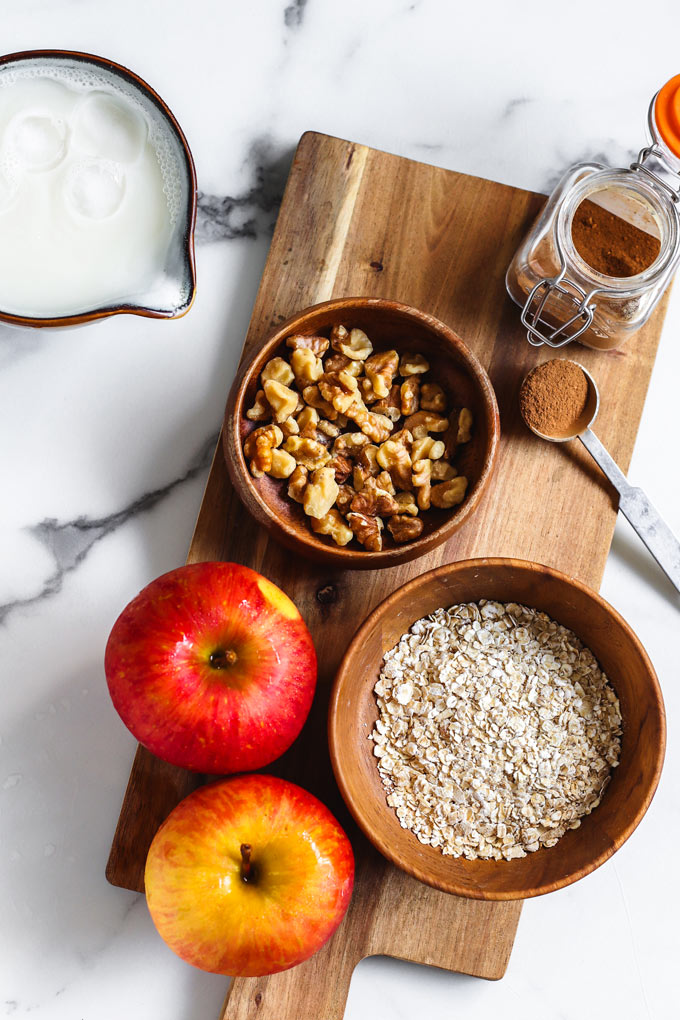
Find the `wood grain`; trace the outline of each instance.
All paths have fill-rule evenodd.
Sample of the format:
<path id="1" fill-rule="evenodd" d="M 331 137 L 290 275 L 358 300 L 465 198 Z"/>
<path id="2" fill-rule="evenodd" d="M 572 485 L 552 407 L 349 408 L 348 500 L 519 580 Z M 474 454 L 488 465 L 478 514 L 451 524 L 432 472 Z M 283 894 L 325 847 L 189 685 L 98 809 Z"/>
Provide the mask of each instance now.
<path id="1" fill-rule="evenodd" d="M 520 422 L 516 393 L 524 372 L 549 356 L 525 343 L 517 309 L 505 295 L 504 274 L 514 250 L 542 206 L 542 196 L 414 162 L 319 134 L 307 133 L 298 146 L 244 347 L 244 358 L 250 358 L 280 323 L 303 307 L 334 296 L 365 295 L 401 300 L 439 317 L 462 337 L 490 373 L 500 407 L 502 436 L 498 469 L 478 513 L 447 543 L 419 559 L 381 572 L 353 572 L 308 566 L 277 545 L 246 514 L 229 486 L 220 448 L 215 456 L 188 560 L 235 559 L 265 573 L 292 596 L 312 631 L 321 663 L 316 703 L 300 738 L 274 771 L 297 780 L 322 798 L 348 828 L 359 860 L 356 892 L 348 915 L 332 941 L 309 963 L 269 979 L 235 980 L 225 1008 L 225 1020 L 295 1020 L 305 1017 L 333 1020 L 342 1016 L 352 969 L 361 956 L 384 953 L 489 978 L 504 975 L 522 905 L 518 902 L 492 904 L 448 896 L 399 873 L 376 854 L 353 826 L 332 780 L 326 740 L 326 711 L 332 679 L 352 634 L 378 602 L 404 582 L 431 567 L 472 556 L 511 556 L 545 562 L 599 588 L 616 516 L 614 496 L 602 476 L 576 444 L 546 444 L 531 435 Z M 598 382 L 603 398 L 597 433 L 624 470 L 630 461 L 665 310 L 663 301 L 646 327 L 618 353 L 573 349 Z M 200 777 L 174 776 L 141 749 L 136 757 L 106 872 L 111 883 L 140 890 L 144 858 L 159 822 Z"/>

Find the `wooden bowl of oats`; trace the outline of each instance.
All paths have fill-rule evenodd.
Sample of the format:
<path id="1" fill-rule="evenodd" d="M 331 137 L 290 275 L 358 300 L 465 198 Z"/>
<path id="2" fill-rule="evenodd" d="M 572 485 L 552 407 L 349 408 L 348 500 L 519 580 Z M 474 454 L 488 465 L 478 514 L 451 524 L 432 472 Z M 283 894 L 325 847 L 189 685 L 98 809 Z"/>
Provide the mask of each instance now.
<path id="1" fill-rule="evenodd" d="M 277 540 L 300 555 L 347 568 L 392 566 L 416 557 L 446 540 L 469 519 L 479 504 L 495 463 L 501 429 L 493 386 L 480 363 L 451 329 L 430 315 L 397 302 L 371 298 L 346 298 L 315 305 L 283 323 L 239 374 L 230 393 L 224 418 L 223 449 L 231 481 L 246 508 Z"/>
<path id="2" fill-rule="evenodd" d="M 329 707 L 329 740 L 332 763 L 340 791 L 362 831 L 384 856 L 415 878 L 450 894 L 486 900 L 522 899 L 550 892 L 575 882 L 605 862 L 633 832 L 649 806 L 659 781 L 665 749 L 665 714 L 660 688 L 652 665 L 640 641 L 622 617 L 592 589 L 547 566 L 512 559 L 476 559 L 441 566 L 405 584 L 374 610 L 355 636 L 339 668 Z"/>

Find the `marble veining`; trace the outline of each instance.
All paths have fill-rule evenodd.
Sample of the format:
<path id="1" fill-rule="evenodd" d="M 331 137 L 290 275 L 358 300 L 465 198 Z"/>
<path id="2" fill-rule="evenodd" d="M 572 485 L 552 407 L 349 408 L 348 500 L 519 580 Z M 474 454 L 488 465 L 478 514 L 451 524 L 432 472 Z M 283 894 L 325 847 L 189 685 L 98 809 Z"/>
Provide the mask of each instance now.
<path id="1" fill-rule="evenodd" d="M 211 242 L 241 238 L 253 239 L 262 234 L 269 236 L 273 230 L 293 154 L 292 148 L 277 146 L 270 138 L 264 137 L 253 142 L 247 161 L 253 182 L 243 193 L 235 195 L 216 195 L 199 192 L 196 237 L 197 242 Z"/>
<path id="2" fill-rule="evenodd" d="M 301 26 L 303 21 L 308 0 L 294 0 L 284 8 L 284 22 L 287 28 L 297 28 Z"/>
<path id="3" fill-rule="evenodd" d="M 520 108 L 534 101 L 529 97 L 525 96 L 521 96 L 509 100 L 505 105 L 501 113 L 501 119 L 505 120 L 509 118 Z"/>
<path id="4" fill-rule="evenodd" d="M 55 564 L 54 572 L 47 577 L 39 591 L 26 597 L 0 604 L 0 625 L 4 624 L 10 613 L 21 608 L 31 606 L 61 591 L 65 578 L 81 564 L 94 545 L 128 523 L 137 515 L 151 511 L 179 487 L 204 473 L 211 463 L 219 433 L 215 433 L 208 438 L 183 472 L 165 485 L 143 494 L 126 506 L 103 517 L 95 518 L 81 516 L 71 521 L 62 521 L 47 518 L 25 529 L 48 550 Z"/>
<path id="5" fill-rule="evenodd" d="M 615 140 L 611 139 L 606 147 L 596 151 L 584 150 L 568 153 L 560 151 L 560 157 L 563 163 L 563 170 L 548 177 L 542 190 L 549 194 L 557 184 L 568 167 L 581 162 L 598 163 L 614 168 L 627 168 L 637 157 L 638 150 L 626 149 L 618 144 Z"/>

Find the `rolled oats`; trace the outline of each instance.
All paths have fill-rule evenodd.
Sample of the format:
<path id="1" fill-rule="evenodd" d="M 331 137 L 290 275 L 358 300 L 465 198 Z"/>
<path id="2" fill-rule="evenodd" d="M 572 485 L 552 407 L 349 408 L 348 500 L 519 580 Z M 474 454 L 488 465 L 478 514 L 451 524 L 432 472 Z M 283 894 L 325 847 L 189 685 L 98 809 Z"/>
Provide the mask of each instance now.
<path id="1" fill-rule="evenodd" d="M 597 806 L 619 760 L 622 733 L 619 700 L 590 650 L 569 630 L 538 610 L 515 604 L 483 600 L 439 610 L 416 623 L 385 656 L 375 689 L 380 716 L 370 737 L 389 806 L 393 807 L 402 827 L 411 830 L 419 840 L 455 857 L 511 860 L 554 844 Z"/>

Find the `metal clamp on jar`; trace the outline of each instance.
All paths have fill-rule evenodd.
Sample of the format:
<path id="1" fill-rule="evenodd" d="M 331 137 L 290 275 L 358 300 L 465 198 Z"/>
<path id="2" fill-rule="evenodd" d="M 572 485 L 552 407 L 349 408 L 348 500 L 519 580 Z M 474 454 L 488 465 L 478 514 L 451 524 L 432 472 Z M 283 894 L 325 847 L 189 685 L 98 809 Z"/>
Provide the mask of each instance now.
<path id="1" fill-rule="evenodd" d="M 657 94 L 650 105 L 648 122 L 651 144 L 643 149 L 629 169 L 612 169 L 598 163 L 580 163 L 569 169 L 553 192 L 538 219 L 516 253 L 507 272 L 506 285 L 511 298 L 522 308 L 521 318 L 530 344 L 559 348 L 575 340 L 594 349 L 614 349 L 646 322 L 667 286 L 680 260 L 680 75 L 676 75 Z M 583 204 L 587 200 L 590 211 L 621 227 L 620 236 L 641 238 L 644 249 L 653 251 L 648 265 L 622 260 L 621 270 L 597 261 L 590 265 L 575 237 L 574 224 L 584 222 Z"/>

